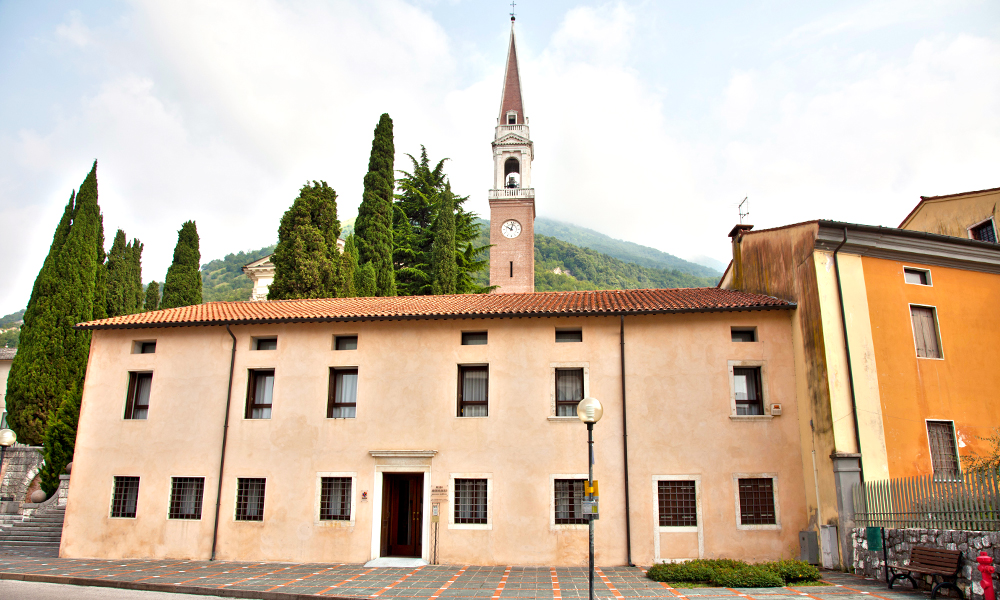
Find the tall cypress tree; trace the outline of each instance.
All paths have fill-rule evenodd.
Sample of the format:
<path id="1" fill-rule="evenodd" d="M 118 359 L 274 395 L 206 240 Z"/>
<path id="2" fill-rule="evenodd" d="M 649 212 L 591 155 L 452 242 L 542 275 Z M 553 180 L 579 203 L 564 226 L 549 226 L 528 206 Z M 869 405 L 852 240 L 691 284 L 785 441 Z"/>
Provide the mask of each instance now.
<path id="1" fill-rule="evenodd" d="M 392 203 L 395 180 L 394 173 L 394 157 L 393 124 L 388 114 L 382 114 L 374 133 L 368 171 L 364 179 L 364 191 L 355 225 L 360 265 L 371 263 L 375 274 L 375 296 L 396 296 L 393 259 L 393 210 Z"/>
<path id="2" fill-rule="evenodd" d="M 145 294 L 144 311 L 150 311 L 156 310 L 159 308 L 160 294 L 160 287 L 157 281 L 151 281 L 148 285 Z"/>
<path id="3" fill-rule="evenodd" d="M 171 308 L 202 303 L 202 283 L 200 269 L 200 261 L 199 238 L 194 221 L 186 221 L 178 233 L 178 241 L 175 247 L 172 264 L 168 269 L 163 287 L 163 293 L 159 308 Z"/>
<path id="4" fill-rule="evenodd" d="M 431 253 L 432 257 L 433 279 L 432 294 L 454 294 L 456 290 L 457 269 L 455 247 L 455 217 L 450 183 L 447 182 L 438 207 L 438 214 L 434 227 L 434 239 Z"/>
<path id="5" fill-rule="evenodd" d="M 107 316 L 111 317 L 129 314 L 136 311 L 129 311 L 131 296 L 129 271 L 131 266 L 129 258 L 125 232 L 118 228 L 111 248 L 107 256 L 107 296 L 106 300 Z"/>
<path id="6" fill-rule="evenodd" d="M 355 236 L 352 234 L 345 239 L 345 245 L 340 264 L 340 278 L 339 276 L 340 287 L 338 293 L 338 297 L 354 297 L 358 296 L 355 282 L 355 277 L 358 267 L 357 248 L 355 240 Z"/>
<path id="7" fill-rule="evenodd" d="M 50 251 L 35 282 L 22 327 L 18 353 L 11 367 L 6 398 L 10 422 L 23 443 L 40 445 L 57 420 L 57 410 L 64 401 L 67 390 L 81 390 L 89 353 L 90 332 L 72 329 L 76 323 L 92 320 L 95 314 L 95 298 L 98 293 L 98 274 L 103 258 L 103 226 L 99 206 L 95 162 L 92 169 L 68 204 L 54 236 Z M 46 448 L 46 469 L 57 474 L 66 466 Z M 72 453 L 71 440 L 67 452 Z"/>
<path id="8" fill-rule="evenodd" d="M 129 272 L 129 282 L 128 291 L 131 297 L 128 303 L 131 312 L 129 314 L 139 313 L 143 311 L 145 295 L 142 283 L 142 277 L 141 256 L 144 246 L 137 238 L 133 238 L 132 242 L 128 245 L 128 254 L 130 267 Z"/>
<path id="9" fill-rule="evenodd" d="M 336 246 L 341 228 L 337 215 L 336 192 L 323 181 L 313 182 L 302 187 L 299 195 L 289 210 L 283 215 L 279 228 L 278 242 L 271 260 L 275 267 L 275 276 L 268 293 L 268 300 L 335 297 L 339 294 L 340 256 Z"/>

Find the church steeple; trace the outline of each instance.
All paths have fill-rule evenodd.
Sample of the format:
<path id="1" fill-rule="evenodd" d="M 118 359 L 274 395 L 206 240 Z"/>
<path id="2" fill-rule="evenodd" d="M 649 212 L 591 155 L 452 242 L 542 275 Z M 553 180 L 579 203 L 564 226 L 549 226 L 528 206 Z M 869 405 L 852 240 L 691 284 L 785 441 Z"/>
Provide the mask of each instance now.
<path id="1" fill-rule="evenodd" d="M 499 119 L 500 124 L 525 124 L 524 113 L 514 32 L 512 17 L 512 22 L 509 47 L 505 75 Z"/>
<path id="2" fill-rule="evenodd" d="M 490 281 L 498 293 L 534 292 L 534 245 L 535 191 L 531 186 L 531 166 L 534 150 L 523 106 L 512 14 L 511 33 L 501 100 L 501 106 L 493 141 L 494 185 L 489 194 L 491 220 L 490 233 L 491 244 Z"/>

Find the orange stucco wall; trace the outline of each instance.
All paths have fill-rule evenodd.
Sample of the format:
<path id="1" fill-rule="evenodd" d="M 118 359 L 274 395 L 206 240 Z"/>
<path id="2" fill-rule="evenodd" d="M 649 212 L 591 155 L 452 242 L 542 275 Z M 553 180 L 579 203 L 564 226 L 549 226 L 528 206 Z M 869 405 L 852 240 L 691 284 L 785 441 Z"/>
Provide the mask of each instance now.
<path id="1" fill-rule="evenodd" d="M 863 261 L 865 282 L 870 310 L 890 476 L 901 477 L 932 474 L 925 420 L 954 420 L 960 455 L 986 449 L 981 438 L 1000 425 L 1000 414 L 994 392 L 1000 385 L 1000 322 L 997 311 L 1000 294 L 1000 275 L 865 257 Z M 910 303 L 936 307 L 943 359 L 916 358 L 909 308 Z M 932 286 L 904 284 L 903 266 L 921 267 L 930 270 Z"/>

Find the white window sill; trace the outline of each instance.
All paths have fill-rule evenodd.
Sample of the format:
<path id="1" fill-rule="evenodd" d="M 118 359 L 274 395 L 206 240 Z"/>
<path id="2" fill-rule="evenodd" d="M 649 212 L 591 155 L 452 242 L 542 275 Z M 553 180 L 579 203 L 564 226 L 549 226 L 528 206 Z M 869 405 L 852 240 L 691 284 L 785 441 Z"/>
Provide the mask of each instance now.
<path id="1" fill-rule="evenodd" d="M 581 422 L 579 418 L 575 416 L 548 416 L 547 418 L 549 422 L 561 422 L 566 423 L 577 422 Z"/>
<path id="2" fill-rule="evenodd" d="M 699 527 L 695 526 L 658 526 L 659 533 L 699 533 Z"/>
<path id="3" fill-rule="evenodd" d="M 587 524 L 550 524 L 550 529 L 554 531 L 572 530 L 589 531 L 589 525 Z"/>
<path id="4" fill-rule="evenodd" d="M 746 525 L 738 524 L 737 527 L 738 530 L 749 531 L 780 531 L 781 529 L 780 524 L 768 525 Z"/>
<path id="5" fill-rule="evenodd" d="M 336 520 L 332 519 L 326 520 L 317 520 L 314 521 L 314 525 L 318 527 L 329 528 L 343 528 L 352 529 L 356 526 L 355 520 Z"/>
<path id="6" fill-rule="evenodd" d="M 730 419 L 734 421 L 769 421 L 774 417 L 771 415 L 730 415 Z"/>

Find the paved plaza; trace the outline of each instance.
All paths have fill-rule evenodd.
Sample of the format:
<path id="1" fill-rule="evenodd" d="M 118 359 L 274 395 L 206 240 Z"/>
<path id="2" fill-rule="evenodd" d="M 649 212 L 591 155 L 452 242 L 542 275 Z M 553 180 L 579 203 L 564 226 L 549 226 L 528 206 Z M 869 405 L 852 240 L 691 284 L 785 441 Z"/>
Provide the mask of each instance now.
<path id="1" fill-rule="evenodd" d="M 353 598 L 460 599 L 533 599 L 556 600 L 586 598 L 588 594 L 587 570 L 583 568 L 445 566 L 432 565 L 415 568 L 367 568 L 361 565 L 264 563 L 151 560 L 89 560 L 0 556 L 0 578 L 94 586 L 280 600 L 310 596 Z M 601 600 L 621 600 L 629 598 L 661 598 L 689 600 L 865 600 L 872 597 L 881 600 L 913 600 L 926 594 L 904 588 L 888 591 L 883 583 L 835 572 L 824 572 L 824 580 L 833 585 L 750 589 L 704 588 L 677 589 L 648 579 L 641 568 L 603 567 L 595 572 L 595 593 Z"/>

